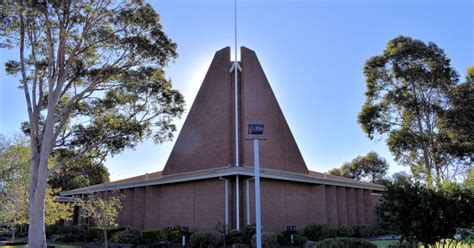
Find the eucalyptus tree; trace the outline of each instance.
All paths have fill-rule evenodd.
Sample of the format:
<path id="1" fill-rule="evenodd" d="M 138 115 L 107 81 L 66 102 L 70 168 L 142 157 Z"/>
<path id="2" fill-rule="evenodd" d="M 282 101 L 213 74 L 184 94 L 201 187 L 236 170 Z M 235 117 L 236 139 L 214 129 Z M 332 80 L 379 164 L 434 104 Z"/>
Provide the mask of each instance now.
<path id="1" fill-rule="evenodd" d="M 19 76 L 20 88 L 24 93 L 28 118 L 22 129 L 30 136 L 31 156 L 29 202 L 29 247 L 46 247 L 44 227 L 44 207 L 48 176 L 66 163 L 87 156 L 99 159 L 116 154 L 127 148 L 132 148 L 146 137 L 153 137 L 157 143 L 171 139 L 175 127 L 172 121 L 183 113 L 184 103 L 182 95 L 172 87 L 171 82 L 165 75 L 164 68 L 177 56 L 175 43 L 164 33 L 158 13 L 149 5 L 140 0 L 126 1 L 99 0 L 95 1 L 67 0 L 5 0 L 0 2 L 0 47 L 14 49 L 18 52 L 18 59 L 9 61 L 4 65 L 8 74 Z M 53 155 L 57 160 L 55 165 L 48 169 L 48 160 Z"/>
<path id="2" fill-rule="evenodd" d="M 363 156 L 358 156 L 350 162 L 346 162 L 339 168 L 334 168 L 328 171 L 329 174 L 351 178 L 358 180 L 364 180 L 376 183 L 378 182 L 386 176 L 389 166 L 386 160 L 375 152 L 372 151 Z"/>
<path id="3" fill-rule="evenodd" d="M 398 162 L 409 166 L 414 174 L 425 179 L 428 185 L 433 186 L 433 181 L 440 183 L 444 180 L 448 180 L 450 166 L 456 163 L 456 157 L 443 147 L 451 142 L 449 137 L 442 129 L 443 112 L 450 107 L 449 92 L 459 83 L 458 75 L 451 65 L 450 60 L 441 48 L 432 42 L 428 43 L 403 36 L 399 36 L 389 41 L 382 55 L 371 57 L 365 64 L 364 69 L 366 80 L 366 100 L 358 117 L 358 121 L 366 134 L 372 139 L 376 136 L 385 137 L 390 150 Z"/>

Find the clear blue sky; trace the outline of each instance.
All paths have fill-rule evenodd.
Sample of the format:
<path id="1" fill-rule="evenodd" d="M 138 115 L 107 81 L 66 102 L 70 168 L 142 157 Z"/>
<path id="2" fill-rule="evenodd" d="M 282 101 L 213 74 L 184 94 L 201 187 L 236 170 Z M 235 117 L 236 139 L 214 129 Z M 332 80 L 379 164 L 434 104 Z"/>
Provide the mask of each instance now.
<path id="1" fill-rule="evenodd" d="M 376 151 L 387 159 L 391 165 L 390 173 L 406 169 L 396 165 L 383 140 L 371 141 L 363 133 L 356 121 L 356 117 L 364 101 L 365 84 L 362 69 L 364 63 L 369 57 L 380 54 L 389 40 L 399 35 L 404 35 L 438 44 L 452 60 L 452 64 L 464 78 L 466 68 L 474 63 L 474 2 L 469 0 L 447 0 L 443 1 L 413 0 L 392 1 L 374 0 L 328 0 L 268 1 L 238 1 L 239 19 L 238 23 L 239 43 L 256 51 L 306 162 L 311 170 L 324 171 L 371 151 Z M 191 105 L 215 51 L 226 46 L 233 46 L 233 0 L 196 1 L 160 0 L 151 2 L 161 16 L 165 31 L 178 45 L 179 58 L 168 67 L 167 74 L 186 97 L 188 109 Z M 159 170 L 163 167 L 174 143 L 156 145 L 149 141 L 108 160 L 106 164 L 113 180 Z M 0 133 L 7 134 L 18 132 L 21 121 L 26 120 L 26 109 L 21 91 L 17 89 L 17 79 L 5 76 L 3 64 L 6 60 L 17 57 L 17 52 L 0 50 Z M 181 128 L 184 118 L 177 123 Z"/>

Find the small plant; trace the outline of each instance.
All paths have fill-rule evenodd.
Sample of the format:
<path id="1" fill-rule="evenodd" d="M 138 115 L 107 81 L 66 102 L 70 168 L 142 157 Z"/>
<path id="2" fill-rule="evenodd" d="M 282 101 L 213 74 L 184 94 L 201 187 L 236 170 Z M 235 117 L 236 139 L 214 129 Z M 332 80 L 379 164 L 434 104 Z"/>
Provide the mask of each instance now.
<path id="1" fill-rule="evenodd" d="M 113 235 L 111 241 L 115 243 L 127 244 L 131 244 L 136 245 L 143 243 L 143 238 L 142 234 L 139 230 L 133 229 L 125 229 L 127 230 L 120 231 Z"/>
<path id="2" fill-rule="evenodd" d="M 208 232 L 196 232 L 191 235 L 190 239 L 190 243 L 191 247 L 196 248 L 211 248 L 216 247 L 217 243 L 217 239 L 216 238 L 212 233 Z"/>
<path id="3" fill-rule="evenodd" d="M 117 225 L 115 221 L 117 217 L 119 209 L 122 209 L 121 200 L 123 197 L 122 195 L 116 196 L 112 196 L 104 198 L 101 198 L 91 194 L 86 201 L 81 200 L 78 204 L 82 209 L 82 215 L 86 218 L 92 218 L 99 228 L 102 229 L 104 237 L 104 247 L 107 248 L 108 247 L 107 228 L 113 226 Z"/>

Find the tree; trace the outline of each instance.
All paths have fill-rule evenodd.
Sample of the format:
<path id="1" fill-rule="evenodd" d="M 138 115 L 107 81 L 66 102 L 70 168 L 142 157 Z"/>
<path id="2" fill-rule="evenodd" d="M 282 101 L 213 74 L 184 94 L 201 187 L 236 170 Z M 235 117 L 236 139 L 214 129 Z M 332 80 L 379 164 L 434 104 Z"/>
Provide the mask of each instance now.
<path id="1" fill-rule="evenodd" d="M 450 153 L 458 157 L 463 162 L 471 164 L 474 162 L 474 81 L 474 66 L 470 66 L 467 71 L 466 82 L 453 87 L 450 92 L 449 97 L 451 105 L 444 113 L 441 125 L 444 131 L 449 138 L 451 142 L 445 145 L 445 149 L 449 150 Z"/>
<path id="2" fill-rule="evenodd" d="M 438 242 L 444 239 L 452 239 L 456 232 L 456 228 L 471 228 L 474 222 L 474 193 L 468 188 L 453 184 L 449 189 L 440 188 L 436 190 L 429 188 L 424 184 L 419 181 L 412 181 L 409 177 L 401 176 L 392 181 L 388 181 L 385 185 L 386 189 L 383 193 L 381 203 L 378 205 L 377 212 L 383 228 L 402 235 L 402 239 L 415 244 L 420 242 L 426 247 L 432 247 Z"/>
<path id="3" fill-rule="evenodd" d="M 15 238 L 16 227 L 24 225 L 29 223 L 28 217 L 29 205 L 28 195 L 30 157 L 31 152 L 29 147 L 26 144 L 26 139 L 21 136 L 17 135 L 10 139 L 4 139 L 0 146 L 3 150 L 0 150 L 0 166 L 2 177 L 0 183 L 1 187 L 0 206 L 0 224 L 4 224 L 10 227 L 12 231 L 12 239 Z M 60 190 L 48 187 L 46 192 L 44 220 L 46 224 L 53 224 L 61 220 L 67 220 L 71 218 L 72 214 L 72 205 L 56 202 L 57 196 Z"/>
<path id="4" fill-rule="evenodd" d="M 48 176 L 66 163 L 84 157 L 101 160 L 110 155 L 116 154 L 127 148 L 132 148 L 146 137 L 154 137 L 155 142 L 163 142 L 171 139 L 176 128 L 171 122 L 183 113 L 184 103 L 182 95 L 172 88 L 170 80 L 165 77 L 164 69 L 170 60 L 176 58 L 176 45 L 163 32 L 159 16 L 151 6 L 140 0 L 119 2 L 109 0 L 87 1 L 74 0 L 58 1 L 24 1 L 4 0 L 0 6 L 0 47 L 18 49 L 19 59 L 6 62 L 5 67 L 8 74 L 19 76 L 27 107 L 28 120 L 22 127 L 30 136 L 31 158 L 31 177 L 29 194 L 30 214 L 28 241 L 31 247 L 46 247 L 43 212 Z M 58 159 L 53 168 L 48 168 L 48 159 L 53 155 Z"/>
<path id="5" fill-rule="evenodd" d="M 64 164 L 61 169 L 52 174 L 48 182 L 49 185 L 53 188 L 60 188 L 64 191 L 75 189 L 98 184 L 105 183 L 110 181 L 109 177 L 109 173 L 107 167 L 105 167 L 103 163 L 97 161 L 89 158 L 84 158 Z"/>
<path id="6" fill-rule="evenodd" d="M 370 152 L 364 156 L 359 156 L 354 159 L 350 162 L 346 162 L 339 168 L 334 168 L 328 171 L 329 174 L 351 178 L 358 180 L 366 180 L 374 183 L 378 183 L 386 174 L 389 166 L 385 159 L 381 157 L 375 152 Z"/>
<path id="7" fill-rule="evenodd" d="M 443 180 L 449 180 L 454 175 L 447 172 L 456 161 L 454 156 L 443 148 L 445 144 L 450 143 L 449 137 L 441 130 L 441 122 L 443 115 L 443 111 L 449 107 L 449 92 L 458 82 L 458 75 L 452 67 L 449 60 L 442 49 L 432 42 L 426 44 L 422 41 L 402 36 L 389 41 L 382 55 L 372 57 L 365 63 L 364 70 L 367 88 L 366 93 L 366 100 L 358 117 L 358 121 L 366 134 L 372 139 L 378 135 L 384 136 L 390 150 L 398 162 L 409 166 L 414 174 L 425 179 L 428 185 L 432 186 L 434 181 L 439 184 Z"/>
<path id="8" fill-rule="evenodd" d="M 82 210 L 82 214 L 84 218 L 91 218 L 97 226 L 103 230 L 104 238 L 104 247 L 108 248 L 107 228 L 118 224 L 115 221 L 117 217 L 119 211 L 122 207 L 121 203 L 122 195 L 114 195 L 106 197 L 101 198 L 96 195 L 90 194 L 87 200 L 82 200 L 78 203 Z"/>

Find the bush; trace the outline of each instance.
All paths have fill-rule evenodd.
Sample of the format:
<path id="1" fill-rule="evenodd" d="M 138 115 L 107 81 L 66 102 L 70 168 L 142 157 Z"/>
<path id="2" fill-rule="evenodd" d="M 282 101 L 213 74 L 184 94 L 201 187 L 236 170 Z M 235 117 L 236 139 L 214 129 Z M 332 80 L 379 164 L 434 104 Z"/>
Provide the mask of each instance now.
<path id="1" fill-rule="evenodd" d="M 288 246 L 292 245 L 294 246 L 303 247 L 306 243 L 308 239 L 305 237 L 303 232 L 301 231 L 297 231 L 297 232 L 293 237 L 293 243 L 291 243 L 291 235 L 287 232 L 289 231 L 282 231 L 278 236 L 278 242 L 280 246 Z"/>
<path id="2" fill-rule="evenodd" d="M 377 246 L 364 239 L 348 238 L 329 238 L 331 239 L 327 239 L 320 241 L 316 242 L 316 244 L 312 247 L 315 248 L 344 248 L 348 247 L 355 248 L 377 248 Z"/>
<path id="3" fill-rule="evenodd" d="M 165 239 L 171 243 L 181 243 L 182 236 L 181 233 L 181 228 L 180 226 L 176 226 L 174 227 L 167 227 L 163 229 L 164 236 L 167 238 Z"/>
<path id="4" fill-rule="evenodd" d="M 389 230 L 402 235 L 402 239 L 412 242 L 420 242 L 426 246 L 435 244 L 440 240 L 453 238 L 456 232 L 456 228 L 470 228 L 474 222 L 474 195 L 471 189 L 455 185 L 446 189 L 442 188 L 432 189 L 417 181 L 413 182 L 410 180 L 400 178 L 391 182 L 387 182 L 385 186 L 387 190 L 383 192 L 382 200 L 377 209 L 381 223 Z"/>
<path id="5" fill-rule="evenodd" d="M 101 228 L 97 227 L 89 227 L 86 233 L 86 240 L 90 242 L 102 242 L 104 238 L 103 235 L 103 231 Z M 108 227 L 110 228 L 106 228 L 108 238 L 113 237 L 114 234 L 121 231 L 125 230 L 125 228 L 123 227 Z"/>
<path id="6" fill-rule="evenodd" d="M 120 231 L 116 233 L 112 236 L 111 241 L 115 243 L 128 244 L 133 244 L 135 245 L 143 243 L 143 239 L 142 234 L 139 230 L 133 229 L 125 229 L 127 230 Z"/>
<path id="7" fill-rule="evenodd" d="M 251 243 L 252 238 L 256 233 L 256 225 L 254 224 L 244 226 L 241 230 L 241 241 L 242 243 L 250 245 Z"/>
<path id="8" fill-rule="evenodd" d="M 162 229 L 148 229 L 150 230 L 145 230 L 142 234 L 143 239 L 144 243 L 148 244 L 152 244 L 162 242 L 168 242 L 166 234 Z"/>
<path id="9" fill-rule="evenodd" d="M 303 232 L 306 237 L 310 240 L 314 241 L 318 241 L 323 240 L 328 238 L 332 238 L 336 237 L 336 230 L 332 228 L 325 224 L 321 225 L 315 224 L 310 224 L 305 227 Z"/>
<path id="10" fill-rule="evenodd" d="M 262 247 L 265 248 L 271 248 L 278 247 L 278 235 L 274 233 L 268 232 L 263 232 L 262 235 Z M 251 244 L 252 247 L 256 247 L 256 235 L 253 235 L 252 239 Z"/>
<path id="11" fill-rule="evenodd" d="M 228 234 L 226 236 L 226 245 L 230 245 L 238 243 L 245 243 L 243 240 L 242 236 L 243 236 L 241 231 L 234 229 L 232 230 L 230 230 Z"/>
<path id="12" fill-rule="evenodd" d="M 53 225 L 48 225 L 45 229 L 47 238 L 54 240 L 52 241 L 57 241 L 66 243 L 77 242 L 82 242 L 85 240 L 86 236 L 86 226 L 82 225 L 71 225 L 55 224 Z"/>
<path id="13" fill-rule="evenodd" d="M 216 238 L 212 233 L 208 232 L 196 232 L 191 235 L 190 240 L 189 242 L 191 247 L 196 248 L 211 248 L 216 247 L 217 243 L 217 239 Z"/>

